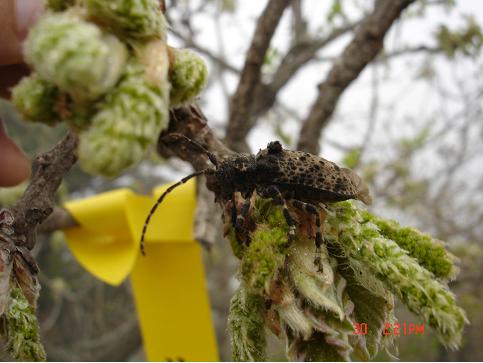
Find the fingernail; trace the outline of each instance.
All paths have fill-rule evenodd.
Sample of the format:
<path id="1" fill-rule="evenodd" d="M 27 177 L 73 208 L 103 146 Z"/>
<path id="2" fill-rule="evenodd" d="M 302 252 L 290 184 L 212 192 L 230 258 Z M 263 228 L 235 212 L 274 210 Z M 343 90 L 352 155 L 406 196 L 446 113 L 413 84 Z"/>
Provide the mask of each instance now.
<path id="1" fill-rule="evenodd" d="M 36 21 L 44 9 L 44 4 L 43 0 L 15 0 L 16 22 L 17 34 L 20 40 L 23 40 L 27 35 L 29 29 Z"/>

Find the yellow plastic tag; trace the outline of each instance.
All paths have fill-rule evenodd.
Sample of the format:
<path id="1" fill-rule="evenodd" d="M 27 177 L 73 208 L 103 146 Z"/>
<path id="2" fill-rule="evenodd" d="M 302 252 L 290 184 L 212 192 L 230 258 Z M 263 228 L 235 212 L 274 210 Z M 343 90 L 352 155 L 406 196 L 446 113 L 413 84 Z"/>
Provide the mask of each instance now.
<path id="1" fill-rule="evenodd" d="M 149 211 L 157 198 L 168 186 L 159 187 L 152 198 L 138 195 L 127 189 L 121 189 L 101 194 L 82 200 L 70 202 L 64 206 L 81 226 L 64 230 L 68 243 L 73 254 L 88 271 L 101 280 L 110 284 L 118 285 L 130 274 L 147 357 L 152 361 L 176 360 L 207 361 L 218 360 L 218 356 L 209 303 L 205 282 L 201 248 L 193 239 L 192 224 L 196 201 L 195 194 L 195 182 L 191 181 L 174 190 L 161 205 L 151 220 L 146 236 L 146 256 L 140 256 L 139 241 L 144 222 Z"/>

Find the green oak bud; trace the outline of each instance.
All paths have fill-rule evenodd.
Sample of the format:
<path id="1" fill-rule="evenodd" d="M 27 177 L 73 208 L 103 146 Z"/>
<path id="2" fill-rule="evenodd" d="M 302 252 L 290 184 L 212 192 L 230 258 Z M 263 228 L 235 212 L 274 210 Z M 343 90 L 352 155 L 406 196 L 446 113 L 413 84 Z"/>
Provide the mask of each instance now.
<path id="1" fill-rule="evenodd" d="M 191 101 L 199 94 L 206 84 L 208 74 L 206 65 L 202 58 L 192 51 L 188 49 L 173 49 L 174 57 L 174 62 L 170 69 L 169 79 L 172 86 L 170 96 L 170 102 L 172 106 L 180 105 Z"/>
<path id="2" fill-rule="evenodd" d="M 28 121 L 41 122 L 50 125 L 54 125 L 60 121 L 60 117 L 55 110 L 56 108 L 56 102 L 58 101 L 60 92 L 58 88 L 50 82 L 40 79 L 37 74 L 33 74 L 24 78 L 12 89 L 12 101 L 16 108 L 22 115 L 24 119 Z"/>
<path id="3" fill-rule="evenodd" d="M 155 37 L 164 39 L 166 34 L 167 24 L 158 0 L 86 0 L 86 3 L 89 15 L 95 20 L 104 25 L 105 24 L 111 28 L 114 32 L 119 33 L 132 38 L 142 38 Z"/>
<path id="4" fill-rule="evenodd" d="M 27 62 L 32 65 L 40 77 L 56 85 L 62 90 L 70 94 L 75 101 L 82 102 L 95 99 L 104 94 L 116 84 L 124 69 L 127 57 L 127 49 L 115 36 L 103 33 L 98 26 L 80 19 L 76 15 L 69 13 L 52 13 L 41 18 L 36 25 L 32 28 L 26 41 L 24 51 Z"/>
<path id="5" fill-rule="evenodd" d="M 299 217 L 293 237 L 288 239 L 290 229 L 285 220 L 283 209 L 271 200 L 254 196 L 254 207 L 249 209 L 248 220 L 249 243 L 239 243 L 230 225 L 226 230 L 237 256 L 241 259 L 240 272 L 241 287 L 233 301 L 240 300 L 241 290 L 259 302 L 251 314 L 249 304 L 244 305 L 243 316 L 260 316 L 260 310 L 264 310 L 265 320 L 263 325 L 269 327 L 275 335 L 286 338 L 288 357 L 293 360 L 349 360 L 352 354 L 363 360 L 372 359 L 381 348 L 390 355 L 394 345 L 394 335 L 384 336 L 386 322 L 395 322 L 394 309 L 394 295 L 433 328 L 442 344 L 454 349 L 460 345 L 464 325 L 467 321 L 464 311 L 456 305 L 456 300 L 443 281 L 454 275 L 454 259 L 440 243 L 412 228 L 403 228 L 396 223 L 377 218 L 350 201 L 331 203 L 324 208 L 324 224 L 321 229 L 324 243 L 316 247 L 311 221 Z M 231 331 L 236 359 L 254 359 L 254 349 L 264 350 L 265 345 L 255 346 L 241 334 L 240 324 Z M 370 328 L 366 335 L 354 335 L 354 323 L 366 323 Z M 263 326 L 251 324 L 250 328 L 261 330 Z M 242 316 L 233 308 L 233 315 Z M 288 203 L 288 212 L 294 207 Z M 245 325 L 246 333 L 249 321 Z"/>
<path id="6" fill-rule="evenodd" d="M 168 115 L 169 107 L 167 100 L 167 96 L 169 92 L 169 85 L 165 83 L 165 87 L 161 87 L 153 86 L 147 83 L 144 77 L 144 69 L 142 65 L 132 60 L 128 66 L 125 74 L 122 78 L 118 86 L 107 95 L 99 107 L 100 111 L 93 119 L 93 124 L 109 124 L 113 133 L 117 135 L 125 135 L 138 140 L 142 142 L 151 144 L 156 141 L 161 131 L 168 126 L 169 119 Z"/>
<path id="7" fill-rule="evenodd" d="M 140 161 L 148 147 L 156 141 L 160 133 L 168 124 L 168 104 L 167 100 L 169 89 L 169 84 L 165 83 L 165 87 L 153 86 L 144 78 L 144 67 L 133 59 L 128 65 L 119 85 L 108 94 L 98 107 L 100 111 L 92 117 L 92 126 L 80 134 L 79 157 L 80 163 L 84 170 L 92 174 L 112 177 L 117 175 L 124 169 Z"/>
<path id="8" fill-rule="evenodd" d="M 94 175 L 100 175 L 108 177 L 114 177 L 127 168 L 137 163 L 143 158 L 145 150 L 145 144 L 134 138 L 130 138 L 129 136 L 116 134 L 110 126 L 113 125 L 102 125 L 96 124 L 80 134 L 80 142 L 78 151 L 81 168 L 87 172 Z"/>

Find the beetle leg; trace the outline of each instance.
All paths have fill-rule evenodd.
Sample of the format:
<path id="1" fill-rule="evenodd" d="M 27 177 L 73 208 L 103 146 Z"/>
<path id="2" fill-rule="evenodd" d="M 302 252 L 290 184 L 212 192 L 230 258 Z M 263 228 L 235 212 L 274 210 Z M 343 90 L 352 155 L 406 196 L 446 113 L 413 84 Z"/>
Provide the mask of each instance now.
<path id="1" fill-rule="evenodd" d="M 231 197 L 231 223 L 233 228 L 235 228 L 235 226 L 237 215 L 237 208 L 235 194 L 234 192 Z"/>
<path id="2" fill-rule="evenodd" d="M 245 199 L 241 209 L 240 214 L 237 214 L 234 226 L 236 236 L 238 241 L 240 241 L 239 234 L 242 232 L 245 221 L 248 215 L 249 210 L 251 203 L 251 199 L 252 193 L 247 193 L 244 197 L 246 198 Z"/>
<path id="3" fill-rule="evenodd" d="M 312 204 L 300 201 L 301 200 L 293 200 L 292 205 L 296 208 L 314 216 L 315 217 L 316 231 L 315 237 L 316 255 L 314 262 L 314 264 L 320 267 L 320 248 L 322 244 L 322 231 L 320 215 L 318 210 L 316 206 Z"/>
<path id="4" fill-rule="evenodd" d="M 292 200 L 292 204 L 294 207 L 315 217 L 316 228 L 316 232 L 315 239 L 316 247 L 320 247 L 322 243 L 321 225 L 321 221 L 318 209 L 315 205 L 298 200 Z"/>
<path id="5" fill-rule="evenodd" d="M 259 191 L 259 194 L 263 197 L 272 198 L 274 203 L 282 206 L 283 210 L 284 217 L 289 227 L 289 243 L 293 240 L 295 236 L 295 232 L 296 220 L 290 213 L 287 205 L 285 199 L 278 188 L 272 185 Z"/>

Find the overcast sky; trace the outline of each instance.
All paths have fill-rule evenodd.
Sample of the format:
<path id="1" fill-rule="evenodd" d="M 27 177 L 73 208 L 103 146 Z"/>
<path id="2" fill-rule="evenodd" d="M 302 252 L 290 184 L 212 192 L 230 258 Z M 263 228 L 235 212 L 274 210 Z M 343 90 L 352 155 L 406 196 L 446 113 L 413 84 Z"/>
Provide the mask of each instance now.
<path id="1" fill-rule="evenodd" d="M 344 95 L 339 104 L 336 117 L 339 122 L 333 122 L 326 137 L 348 146 L 356 146 L 362 139 L 367 122 L 371 100 L 371 83 L 375 75 L 382 78 L 379 82 L 379 103 L 381 107 L 378 116 L 377 128 L 391 128 L 390 120 L 405 119 L 409 121 L 403 125 L 398 125 L 398 134 L 414 132 L 413 122 L 434 118 L 441 108 L 439 96 L 430 89 L 435 85 L 415 78 L 424 63 L 426 57 L 416 56 L 407 56 L 392 64 L 391 68 L 381 65 L 366 69 L 361 77 L 349 89 Z M 212 17 L 200 15 L 192 18 L 196 33 L 196 40 L 215 53 L 224 52 L 230 63 L 239 68 L 243 65 L 244 53 L 248 47 L 257 17 L 265 5 L 267 1 L 237 1 L 237 11 L 233 14 L 226 13 Z M 399 49 L 405 45 L 435 44 L 433 35 L 438 24 L 446 24 L 452 27 L 462 24 L 464 15 L 472 15 L 481 25 L 483 21 L 483 0 L 458 0 L 455 9 L 450 12 L 443 6 L 432 6 L 423 18 L 408 20 L 393 27 L 386 39 L 386 50 Z M 331 66 L 330 62 L 314 62 L 300 71 L 295 79 L 280 94 L 279 101 L 298 114 L 303 118 L 308 112 L 317 93 L 316 84 L 323 80 Z M 202 95 L 205 112 L 213 124 L 226 121 L 227 104 L 224 100 L 222 85 L 218 81 Z M 313 34 L 324 33 L 325 14 L 331 1 L 305 0 L 304 12 L 310 23 L 310 28 Z M 447 66 L 446 60 L 436 61 L 439 83 L 450 88 L 455 76 L 472 78 L 474 70 L 464 62 L 447 70 L 448 77 L 441 77 Z M 283 54 L 289 44 L 290 19 L 287 11 L 276 33 L 271 46 Z M 263 124 L 250 133 L 249 141 L 253 150 L 263 147 L 273 137 L 271 125 Z M 337 55 L 350 39 L 348 35 L 320 53 L 322 57 Z M 284 131 L 295 138 L 301 124 L 285 119 L 283 123 Z M 229 73 L 224 78 L 226 87 L 231 94 L 234 90 L 238 79 Z M 350 19 L 357 19 L 361 13 L 360 9 L 346 5 L 346 11 Z M 323 148 L 324 155 L 334 158 L 341 157 L 331 146 Z M 446 113 L 456 112 L 461 103 L 456 99 L 454 105 L 445 103 Z M 383 106 L 392 104 L 397 100 L 397 109 L 392 108 L 390 117 Z M 217 29 L 222 29 L 221 36 L 217 36 Z M 417 3 L 409 11 L 416 11 Z M 212 72 L 214 65 L 208 62 Z M 359 1 L 361 5 L 368 1 Z"/>

